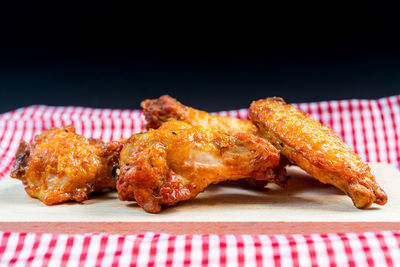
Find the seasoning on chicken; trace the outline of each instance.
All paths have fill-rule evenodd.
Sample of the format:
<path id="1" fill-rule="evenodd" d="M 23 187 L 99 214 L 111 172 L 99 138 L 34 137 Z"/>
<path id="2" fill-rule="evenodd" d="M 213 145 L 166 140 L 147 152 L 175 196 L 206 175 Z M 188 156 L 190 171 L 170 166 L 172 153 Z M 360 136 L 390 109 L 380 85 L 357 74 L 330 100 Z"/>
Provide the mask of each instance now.
<path id="1" fill-rule="evenodd" d="M 122 142 L 103 143 L 101 140 L 89 139 L 75 133 L 75 128 L 71 127 L 67 127 L 50 129 L 35 137 L 34 142 L 31 144 L 22 141 L 18 149 L 12 171 L 11 172 L 11 177 L 21 180 L 25 186 L 26 192 L 32 197 L 40 199 L 45 205 L 51 205 L 71 200 L 81 202 L 87 199 L 90 193 L 107 188 L 115 188 L 116 178 L 116 171 L 118 167 L 118 161 L 119 153 L 122 148 Z"/>
<path id="2" fill-rule="evenodd" d="M 249 114 L 251 119 L 258 127 L 262 135 L 281 151 L 283 155 L 323 183 L 332 184 L 350 196 L 354 204 L 358 208 L 368 208 L 374 203 L 384 205 L 387 201 L 387 197 L 382 188 L 378 185 L 370 171 L 370 167 L 346 144 L 328 127 L 320 123 L 294 107 L 285 103 L 283 99 L 274 97 L 276 98 L 268 98 L 264 100 L 254 101 L 251 105 Z"/>
<path id="3" fill-rule="evenodd" d="M 263 139 L 247 133 L 235 133 L 231 135 L 207 129 L 200 126 L 194 127 L 186 123 L 177 121 L 171 121 L 163 124 L 159 129 L 137 134 L 128 139 L 120 155 L 120 175 L 116 184 L 120 200 L 136 201 L 147 212 L 156 213 L 160 212 L 163 206 L 169 206 L 194 197 L 204 190 L 208 185 L 228 180 L 235 180 L 246 177 L 282 184 L 286 178 L 285 173 L 279 151 L 268 142 Z"/>
<path id="4" fill-rule="evenodd" d="M 236 118 L 224 116 L 212 115 L 207 112 L 195 109 L 184 105 L 175 99 L 167 95 L 164 95 L 157 99 L 149 99 L 142 101 L 141 105 L 146 121 L 146 129 L 157 129 L 165 122 L 175 120 L 182 121 L 194 126 L 201 126 L 208 129 L 225 133 L 230 134 L 237 132 L 257 134 L 257 128 L 250 120 L 243 120 Z M 253 188 L 263 188 L 269 183 L 266 181 L 261 181 L 250 178 L 248 179 L 242 179 L 238 181 L 230 182 L 242 186 Z"/>

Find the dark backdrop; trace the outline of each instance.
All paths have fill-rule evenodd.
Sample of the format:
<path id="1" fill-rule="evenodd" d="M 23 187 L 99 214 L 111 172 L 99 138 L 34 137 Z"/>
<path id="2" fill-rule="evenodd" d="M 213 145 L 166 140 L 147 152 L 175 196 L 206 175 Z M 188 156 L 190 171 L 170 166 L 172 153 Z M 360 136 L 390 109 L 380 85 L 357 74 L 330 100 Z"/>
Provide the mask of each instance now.
<path id="1" fill-rule="evenodd" d="M 376 98 L 400 93 L 400 58 L 398 8 L 392 4 L 370 1 L 350 1 L 327 4 L 293 5 L 287 1 L 278 7 L 251 6 L 195 7 L 178 6 L 179 10 L 171 6 L 148 9 L 136 6 L 127 7 L 107 2 L 92 4 L 67 5 L 41 4 L 28 2 L 2 9 L 1 24 L 2 29 L 0 49 L 0 112 L 32 104 L 63 105 L 77 105 L 108 108 L 138 108 L 141 100 L 167 94 L 175 97 L 185 104 L 212 111 L 247 107 L 252 100 L 272 96 L 282 96 L 289 102 L 297 102 L 353 98 Z"/>

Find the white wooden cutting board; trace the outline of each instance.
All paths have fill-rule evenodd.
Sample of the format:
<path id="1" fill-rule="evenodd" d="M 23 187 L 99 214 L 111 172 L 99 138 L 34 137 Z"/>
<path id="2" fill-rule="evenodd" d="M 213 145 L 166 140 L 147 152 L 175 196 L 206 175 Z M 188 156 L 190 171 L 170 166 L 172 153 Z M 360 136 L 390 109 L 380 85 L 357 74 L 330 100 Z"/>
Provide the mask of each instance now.
<path id="1" fill-rule="evenodd" d="M 377 180 L 388 194 L 389 202 L 384 206 L 373 205 L 370 209 L 362 210 L 355 208 L 349 198 L 333 186 L 321 184 L 296 167 L 289 167 L 290 180 L 287 188 L 281 189 L 272 184 L 263 190 L 252 190 L 230 185 L 215 185 L 210 187 L 196 198 L 165 209 L 159 214 L 148 214 L 134 202 L 122 202 L 118 200 L 116 192 L 100 193 L 96 194 L 90 199 L 81 204 L 73 202 L 54 206 L 46 206 L 36 199 L 31 198 L 26 194 L 20 181 L 9 178 L 0 179 L 0 231 L 72 233 L 101 232 L 132 234 L 147 231 L 175 233 L 217 233 L 224 234 L 228 233 L 269 234 L 349 232 L 388 230 L 400 230 L 400 173 L 395 167 L 385 164 L 370 164 Z"/>

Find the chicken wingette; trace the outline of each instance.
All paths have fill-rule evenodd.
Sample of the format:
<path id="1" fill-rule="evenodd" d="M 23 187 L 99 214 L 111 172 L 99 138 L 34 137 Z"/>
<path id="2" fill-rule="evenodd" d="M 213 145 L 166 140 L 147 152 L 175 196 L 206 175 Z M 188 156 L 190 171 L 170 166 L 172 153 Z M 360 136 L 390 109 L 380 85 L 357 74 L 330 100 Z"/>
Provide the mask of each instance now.
<path id="1" fill-rule="evenodd" d="M 212 115 L 204 111 L 198 110 L 184 105 L 175 99 L 167 95 L 164 95 L 157 99 L 150 99 L 144 100 L 141 104 L 146 121 L 146 129 L 158 129 L 164 122 L 174 120 L 183 121 L 194 126 L 201 126 L 205 128 L 230 134 L 237 132 L 257 134 L 257 128 L 250 120 L 243 120 L 236 118 L 224 116 Z"/>
<path id="2" fill-rule="evenodd" d="M 387 201 L 387 197 L 382 188 L 378 185 L 370 171 L 369 166 L 346 144 L 328 127 L 320 123 L 306 114 L 300 111 L 291 105 L 285 103 L 283 99 L 274 97 L 263 100 L 255 101 L 251 104 L 249 114 L 251 119 L 258 127 L 262 136 L 268 140 L 286 156 L 292 163 L 296 164 L 317 179 L 323 183 L 330 184 L 335 186 L 351 197 L 356 208 L 368 208 L 374 203 L 384 205 Z"/>

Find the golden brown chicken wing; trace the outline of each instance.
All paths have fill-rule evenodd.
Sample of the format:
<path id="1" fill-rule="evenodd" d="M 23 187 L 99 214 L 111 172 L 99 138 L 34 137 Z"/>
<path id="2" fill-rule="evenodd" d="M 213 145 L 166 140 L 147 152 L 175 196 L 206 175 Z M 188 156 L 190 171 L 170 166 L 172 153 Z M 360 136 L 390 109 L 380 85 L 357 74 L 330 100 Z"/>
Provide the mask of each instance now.
<path id="1" fill-rule="evenodd" d="M 285 178 L 285 171 L 282 165 L 279 151 L 268 142 L 263 139 L 247 133 L 237 133 L 230 135 L 206 129 L 200 126 L 194 127 L 186 123 L 177 121 L 165 122 L 158 130 L 152 130 L 132 136 L 127 142 L 120 154 L 120 175 L 116 184 L 120 200 L 136 200 L 139 205 L 148 212 L 156 213 L 160 212 L 162 206 L 169 206 L 194 197 L 205 189 L 210 184 L 228 180 L 235 180 L 245 177 L 250 177 L 282 184 Z"/>
<path id="2" fill-rule="evenodd" d="M 182 104 L 175 99 L 167 95 L 164 95 L 159 98 L 151 100 L 151 99 L 144 100 L 141 104 L 146 120 L 146 125 L 147 129 L 156 129 L 160 127 L 163 122 L 174 120 L 183 121 L 195 126 L 201 126 L 205 128 L 230 134 L 232 133 L 239 132 L 257 134 L 257 128 L 250 120 L 242 120 L 235 118 L 223 116 L 212 115 L 204 111 L 193 109 Z"/>
<path id="3" fill-rule="evenodd" d="M 258 130 L 256 126 L 249 120 L 242 120 L 235 118 L 223 116 L 212 115 L 204 111 L 198 110 L 184 105 L 175 99 L 167 95 L 163 95 L 160 98 L 151 100 L 151 99 L 144 100 L 141 104 L 146 120 L 146 129 L 156 129 L 160 127 L 163 122 L 175 120 L 182 121 L 194 126 L 201 126 L 208 129 L 230 134 L 237 132 L 256 134 Z M 255 180 L 250 178 L 232 182 L 242 186 L 257 188 L 264 188 L 268 183 L 267 181 Z"/>
<path id="4" fill-rule="evenodd" d="M 115 188 L 115 179 L 118 162 L 119 153 L 122 148 L 122 142 L 113 142 L 106 144 L 98 140 L 88 139 L 75 133 L 74 127 L 65 127 L 48 130 L 35 137 L 34 143 L 30 144 L 22 141 L 17 152 L 15 161 L 11 173 L 11 177 L 21 180 L 25 186 L 26 192 L 32 197 L 38 198 L 47 205 L 50 205 L 72 200 L 80 202 L 87 199 L 90 193 L 107 188 Z"/>
<path id="5" fill-rule="evenodd" d="M 328 127 L 320 123 L 294 107 L 285 103 L 282 98 L 268 98 L 264 100 L 255 101 L 251 104 L 250 111 L 250 118 L 258 127 L 262 135 L 274 145 L 291 161 L 309 173 L 323 183 L 332 184 L 350 196 L 353 201 L 355 206 L 359 208 L 366 208 L 375 203 L 383 205 L 387 202 L 387 197 L 385 193 L 376 182 L 374 177 L 371 173 L 368 165 Z"/>

